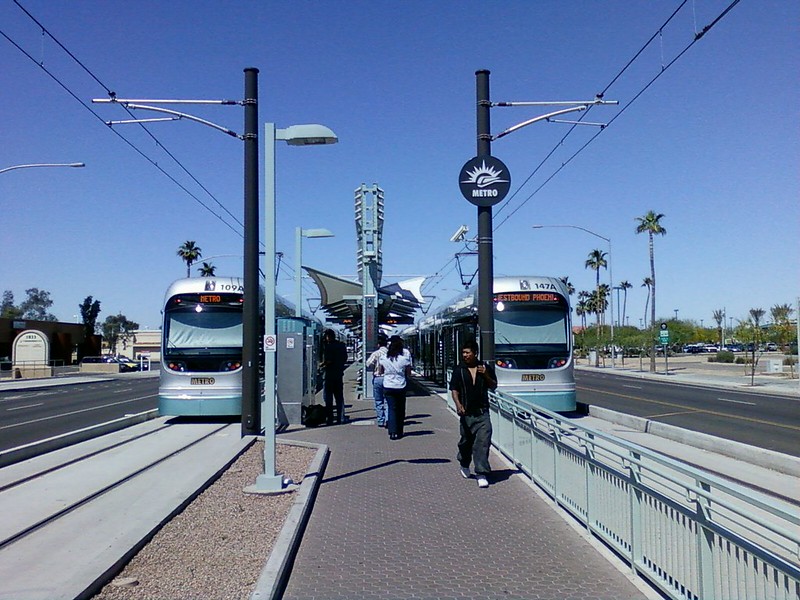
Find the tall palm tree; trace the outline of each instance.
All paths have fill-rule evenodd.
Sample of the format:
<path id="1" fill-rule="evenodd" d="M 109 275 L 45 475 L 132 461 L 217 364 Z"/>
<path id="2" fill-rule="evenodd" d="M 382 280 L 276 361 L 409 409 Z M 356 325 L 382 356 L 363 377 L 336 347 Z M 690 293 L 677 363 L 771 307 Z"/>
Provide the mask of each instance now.
<path id="1" fill-rule="evenodd" d="M 635 217 L 639 222 L 636 228 L 636 233 L 647 233 L 649 241 L 649 251 L 651 278 L 651 293 L 652 297 L 651 310 L 651 328 L 655 327 L 656 303 L 656 282 L 654 256 L 654 235 L 665 235 L 668 231 L 660 224 L 660 220 L 665 216 L 662 214 L 657 214 L 651 210 L 642 217 Z M 651 353 L 650 369 L 651 373 L 656 371 L 655 352 Z M 654 335 L 652 344 L 654 344 Z"/>
<path id="2" fill-rule="evenodd" d="M 187 277 L 190 277 L 190 268 L 193 263 L 202 256 L 202 252 L 200 248 L 196 246 L 195 241 L 187 241 L 177 249 L 177 254 L 182 260 L 186 262 L 187 268 Z"/>
<path id="3" fill-rule="evenodd" d="M 626 280 L 619 283 L 619 288 L 623 290 L 623 301 L 622 320 L 621 325 L 625 324 L 626 313 L 627 295 L 627 290 L 632 288 L 634 286 Z"/>
<path id="4" fill-rule="evenodd" d="M 648 309 L 650 298 L 651 293 L 652 279 L 649 277 L 644 277 L 641 287 L 647 287 L 647 294 L 644 315 L 644 327 L 647 328 L 648 324 Z"/>
<path id="5" fill-rule="evenodd" d="M 216 266 L 214 266 L 208 262 L 203 262 L 201 267 L 197 269 L 201 277 L 211 277 L 215 276 Z"/>
<path id="6" fill-rule="evenodd" d="M 600 276 L 599 272 L 601 268 L 607 267 L 606 253 L 598 249 L 595 249 L 589 253 L 587 260 L 585 262 L 585 268 L 589 268 L 596 271 L 596 293 L 598 293 L 600 285 Z M 600 313 L 598 310 L 597 315 L 597 321 L 598 331 L 599 333 L 600 319 Z"/>
<path id="7" fill-rule="evenodd" d="M 723 333 L 723 327 L 725 316 L 725 311 L 721 309 L 713 310 L 712 317 L 717 325 L 717 329 L 720 342 L 719 347 L 721 350 L 724 346 Z"/>
<path id="8" fill-rule="evenodd" d="M 750 319 L 753 329 L 753 333 L 752 358 L 751 363 L 752 367 L 751 374 L 751 385 L 754 385 L 754 375 L 757 361 L 756 358 L 756 351 L 759 345 L 760 339 L 760 323 L 765 313 L 765 310 L 761 308 L 751 308 L 749 311 Z"/>

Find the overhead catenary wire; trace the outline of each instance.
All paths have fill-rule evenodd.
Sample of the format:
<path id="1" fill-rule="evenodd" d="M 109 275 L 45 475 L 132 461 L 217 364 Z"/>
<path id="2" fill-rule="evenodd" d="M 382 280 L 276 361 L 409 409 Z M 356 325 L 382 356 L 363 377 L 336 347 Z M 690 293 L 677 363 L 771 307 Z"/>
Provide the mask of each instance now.
<path id="1" fill-rule="evenodd" d="M 204 185 L 185 166 L 144 124 L 138 123 L 141 127 L 154 142 L 160 148 L 226 213 L 243 229 L 243 223 L 216 198 L 212 192 Z M 102 81 L 17 0 L 13 2 L 41 29 L 43 36 L 47 35 L 98 84 L 103 88 L 111 99 L 116 94 Z M 225 221 L 179 182 L 117 131 L 114 132 L 138 153 L 205 208 L 219 219 L 242 238 L 244 233 L 238 231 Z M 79 102 L 96 117 L 105 123 L 105 120 L 101 118 L 52 73 L 4 33 L 0 32 L 18 49 L 41 68 L 74 98 Z M 222 100 L 219 104 L 235 104 L 235 101 Z M 134 119 L 133 113 L 125 106 L 126 112 Z"/>

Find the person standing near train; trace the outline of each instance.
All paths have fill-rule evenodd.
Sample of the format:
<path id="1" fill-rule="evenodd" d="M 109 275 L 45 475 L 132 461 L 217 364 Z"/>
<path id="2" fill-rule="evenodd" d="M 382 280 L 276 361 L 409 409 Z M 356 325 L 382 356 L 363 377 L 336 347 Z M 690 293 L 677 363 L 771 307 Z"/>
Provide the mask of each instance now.
<path id="1" fill-rule="evenodd" d="M 392 336 L 389 341 L 389 345 L 386 354 L 379 358 L 379 364 L 384 376 L 383 383 L 383 388 L 387 403 L 388 411 L 388 431 L 390 439 L 395 440 L 402 438 L 405 418 L 406 394 L 407 381 L 411 371 L 412 360 L 409 352 L 404 349 L 402 339 L 398 336 Z"/>
<path id="2" fill-rule="evenodd" d="M 323 387 L 323 396 L 326 408 L 326 424 L 331 426 L 334 422 L 343 423 L 345 419 L 344 411 L 343 374 L 347 360 L 347 349 L 345 344 L 337 339 L 335 332 L 331 329 L 327 329 L 323 335 L 322 364 L 324 380 Z M 336 412 L 334 416 L 334 400 L 336 404 Z"/>
<path id="3" fill-rule="evenodd" d="M 385 356 L 387 352 L 387 339 L 385 335 L 379 333 L 378 338 L 378 347 L 368 358 L 366 364 L 367 368 L 373 367 L 372 386 L 377 425 L 382 428 L 387 426 L 387 405 L 384 392 L 383 383 L 384 379 L 382 370 L 379 361 L 380 357 Z"/>
<path id="4" fill-rule="evenodd" d="M 489 453 L 491 444 L 492 428 L 489 412 L 488 392 L 497 388 L 497 379 L 492 367 L 478 360 L 479 346 L 473 339 L 462 344 L 461 351 L 462 363 L 455 367 L 448 386 L 458 414 L 460 418 L 460 436 L 457 459 L 460 465 L 460 473 L 465 478 L 471 478 L 470 464 L 474 462 L 476 479 L 479 487 L 484 488 L 489 486 L 488 478 L 491 472 L 489 461 Z"/>

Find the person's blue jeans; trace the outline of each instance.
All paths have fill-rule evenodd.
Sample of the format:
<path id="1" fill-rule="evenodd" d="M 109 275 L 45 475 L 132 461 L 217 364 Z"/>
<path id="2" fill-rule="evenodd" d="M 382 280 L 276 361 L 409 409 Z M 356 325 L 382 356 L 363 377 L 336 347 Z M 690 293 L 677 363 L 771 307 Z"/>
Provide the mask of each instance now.
<path id="1" fill-rule="evenodd" d="M 394 389 L 384 387 L 384 394 L 387 402 L 388 414 L 387 428 L 389 434 L 403 435 L 403 430 L 405 418 L 406 400 L 405 389 Z"/>
<path id="2" fill-rule="evenodd" d="M 474 471 L 480 475 L 488 475 L 491 471 L 489 460 L 489 453 L 491 444 L 492 426 L 488 409 L 482 415 L 467 415 L 460 417 L 460 440 L 458 444 L 458 454 L 457 459 L 462 467 L 469 468 L 471 462 L 474 462 Z"/>
<path id="3" fill-rule="evenodd" d="M 373 385 L 373 396 L 376 415 L 376 419 L 378 426 L 384 426 L 387 421 L 387 405 L 384 392 L 383 381 L 383 376 L 377 376 L 372 379 Z"/>

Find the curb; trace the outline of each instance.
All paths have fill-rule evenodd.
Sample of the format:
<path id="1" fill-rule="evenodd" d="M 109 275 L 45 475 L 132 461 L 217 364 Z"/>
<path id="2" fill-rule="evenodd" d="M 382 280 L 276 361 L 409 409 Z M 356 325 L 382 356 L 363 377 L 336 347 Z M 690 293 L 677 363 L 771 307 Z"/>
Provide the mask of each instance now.
<path id="1" fill-rule="evenodd" d="M 158 414 L 157 408 L 123 417 L 110 421 L 34 442 L 6 450 L 0 452 L 0 468 L 43 454 L 116 431 L 156 418 Z"/>
<path id="2" fill-rule="evenodd" d="M 271 552 L 251 595 L 250 600 L 280 599 L 282 595 L 289 578 L 291 567 L 312 509 L 320 483 L 326 467 L 330 451 L 328 446 L 297 441 L 282 441 L 278 443 L 318 449 L 300 485 L 299 490 Z"/>
<path id="3" fill-rule="evenodd" d="M 800 477 L 800 459 L 792 456 L 725 439 L 707 434 L 684 429 L 674 426 L 590 405 L 587 412 L 590 416 L 679 443 L 715 453 L 794 477 Z"/>

